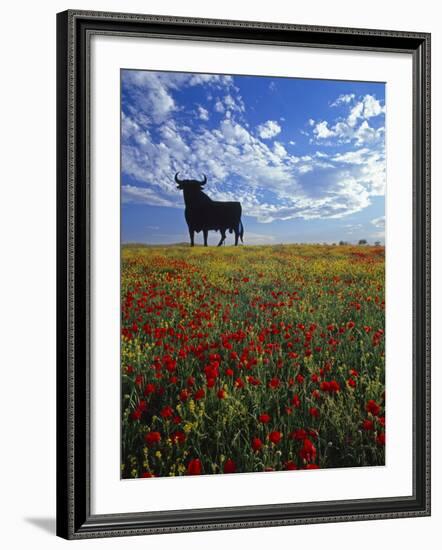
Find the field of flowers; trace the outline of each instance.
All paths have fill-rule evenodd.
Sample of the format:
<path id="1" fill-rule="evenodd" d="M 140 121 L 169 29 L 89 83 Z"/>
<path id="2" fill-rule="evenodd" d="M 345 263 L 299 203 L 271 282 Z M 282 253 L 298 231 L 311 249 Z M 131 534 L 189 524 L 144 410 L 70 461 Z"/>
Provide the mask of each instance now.
<path id="1" fill-rule="evenodd" d="M 280 245 L 212 248 L 178 246 L 162 247 L 124 246 L 122 252 L 122 332 L 121 339 L 122 397 L 122 478 L 128 478 L 383 465 L 385 458 L 384 285 L 384 247 L 356 246 Z"/>

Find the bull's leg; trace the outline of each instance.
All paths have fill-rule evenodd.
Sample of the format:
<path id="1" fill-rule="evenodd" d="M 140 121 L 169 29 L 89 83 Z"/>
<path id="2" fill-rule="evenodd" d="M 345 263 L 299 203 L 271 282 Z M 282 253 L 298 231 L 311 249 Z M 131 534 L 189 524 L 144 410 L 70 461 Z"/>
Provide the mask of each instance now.
<path id="1" fill-rule="evenodd" d="M 193 247 L 194 245 L 194 230 L 189 228 L 190 242 L 190 246 Z"/>
<path id="2" fill-rule="evenodd" d="M 207 241 L 208 239 L 208 230 L 203 230 L 204 242 L 204 246 L 207 247 L 208 245 Z"/>
<path id="3" fill-rule="evenodd" d="M 239 231 L 235 229 L 235 246 L 239 245 L 238 244 L 239 235 Z"/>
<path id="4" fill-rule="evenodd" d="M 221 238 L 218 244 L 218 246 L 221 246 L 224 242 L 226 238 L 226 234 L 225 230 L 221 230 L 220 233 L 221 231 Z"/>

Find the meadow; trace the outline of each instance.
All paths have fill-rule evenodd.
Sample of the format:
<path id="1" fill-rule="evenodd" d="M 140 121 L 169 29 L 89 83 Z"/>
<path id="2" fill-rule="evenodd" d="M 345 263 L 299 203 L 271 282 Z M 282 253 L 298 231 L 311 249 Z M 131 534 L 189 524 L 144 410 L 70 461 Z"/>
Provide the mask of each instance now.
<path id="1" fill-rule="evenodd" d="M 385 460 L 384 271 L 384 247 L 367 246 L 292 245 L 191 248 L 185 245 L 164 247 L 122 246 L 121 306 L 122 478 L 251 472 L 383 465 Z"/>

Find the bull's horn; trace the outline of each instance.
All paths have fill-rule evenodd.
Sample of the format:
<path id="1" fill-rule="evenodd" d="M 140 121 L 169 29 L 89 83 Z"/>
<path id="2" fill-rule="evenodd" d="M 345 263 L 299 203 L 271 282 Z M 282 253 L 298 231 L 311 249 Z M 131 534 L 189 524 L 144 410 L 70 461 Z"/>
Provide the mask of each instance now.
<path id="1" fill-rule="evenodd" d="M 175 175 L 175 181 L 178 185 L 179 184 L 183 182 L 179 180 L 178 176 L 179 172 L 178 171 Z"/>
<path id="2" fill-rule="evenodd" d="M 207 178 L 205 174 L 203 174 L 203 182 L 202 180 L 201 185 L 205 185 L 207 181 Z"/>

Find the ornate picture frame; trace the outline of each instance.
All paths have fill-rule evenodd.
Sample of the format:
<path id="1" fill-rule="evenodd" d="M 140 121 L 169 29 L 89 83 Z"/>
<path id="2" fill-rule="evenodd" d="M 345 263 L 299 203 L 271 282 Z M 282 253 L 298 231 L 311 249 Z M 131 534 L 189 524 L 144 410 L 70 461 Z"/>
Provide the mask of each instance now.
<path id="1" fill-rule="evenodd" d="M 303 25 L 96 12 L 69 10 L 57 15 L 57 512 L 57 535 L 67 539 L 121 536 L 207 530 L 426 516 L 430 514 L 430 35 L 426 33 L 308 26 Z M 91 139 L 90 128 L 91 39 L 95 36 L 142 38 L 153 37 L 167 41 L 192 39 L 195 43 L 214 42 L 272 46 L 284 48 L 306 48 L 356 52 L 382 52 L 392 55 L 409 55 L 412 59 L 412 219 L 403 219 L 412 231 L 413 326 L 412 381 L 412 424 L 409 428 L 412 439 L 412 494 L 376 498 L 336 499 L 306 502 L 255 504 L 243 506 L 216 506 L 208 508 L 141 510 L 135 512 L 122 509 L 116 513 L 94 514 L 91 505 L 91 416 L 93 396 L 91 392 L 92 361 L 91 304 L 91 227 L 94 222 L 94 212 L 91 206 Z"/>

